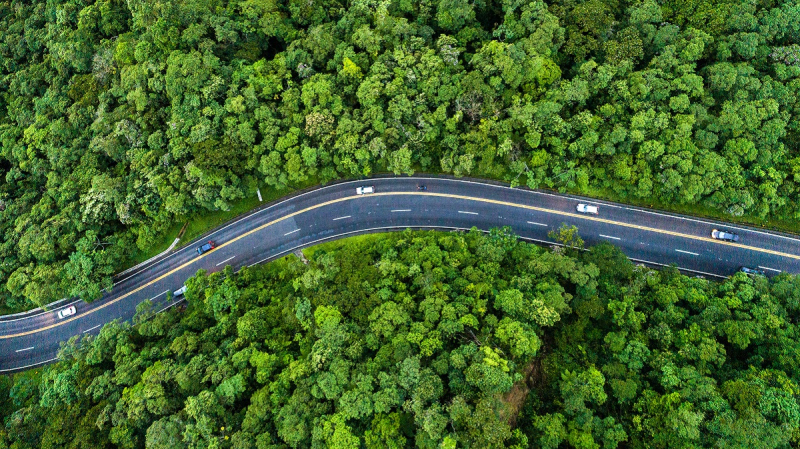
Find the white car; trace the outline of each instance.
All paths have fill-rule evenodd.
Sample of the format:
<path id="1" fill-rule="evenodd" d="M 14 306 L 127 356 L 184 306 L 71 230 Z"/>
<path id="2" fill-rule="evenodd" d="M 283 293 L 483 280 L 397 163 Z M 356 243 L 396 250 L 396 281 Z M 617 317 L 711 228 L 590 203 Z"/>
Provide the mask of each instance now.
<path id="1" fill-rule="evenodd" d="M 58 311 L 57 315 L 59 319 L 63 319 L 64 318 L 75 314 L 76 313 L 76 309 L 74 306 L 70 306 L 66 308 L 59 311 Z"/>
<path id="2" fill-rule="evenodd" d="M 182 295 L 186 292 L 187 288 L 185 285 L 180 288 L 174 291 L 173 293 L 173 297 L 177 297 Z"/>
<path id="3" fill-rule="evenodd" d="M 581 203 L 577 205 L 577 211 L 582 213 L 589 214 L 598 214 L 598 207 Z"/>
<path id="4" fill-rule="evenodd" d="M 374 193 L 374 186 L 363 186 L 361 187 L 357 187 L 356 191 L 358 195 L 369 194 Z"/>

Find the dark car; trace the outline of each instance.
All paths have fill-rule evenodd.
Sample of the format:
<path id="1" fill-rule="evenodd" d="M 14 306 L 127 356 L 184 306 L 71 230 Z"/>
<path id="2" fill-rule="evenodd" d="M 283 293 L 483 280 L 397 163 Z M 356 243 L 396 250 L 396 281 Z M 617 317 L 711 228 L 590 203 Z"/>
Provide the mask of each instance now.
<path id="1" fill-rule="evenodd" d="M 738 242 L 740 237 L 736 234 L 726 231 L 714 229 L 711 234 L 711 237 L 715 239 L 732 242 Z"/>
<path id="2" fill-rule="evenodd" d="M 423 185 L 419 185 L 417 186 L 418 190 L 422 191 L 426 191 L 427 190 L 427 186 Z"/>
<path id="3" fill-rule="evenodd" d="M 751 268 L 743 266 L 739 270 L 744 273 L 749 275 L 760 276 L 765 276 L 765 272 L 761 270 Z"/>
<path id="4" fill-rule="evenodd" d="M 208 241 L 207 243 L 197 248 L 197 253 L 201 255 L 215 248 L 216 244 L 212 241 Z"/>

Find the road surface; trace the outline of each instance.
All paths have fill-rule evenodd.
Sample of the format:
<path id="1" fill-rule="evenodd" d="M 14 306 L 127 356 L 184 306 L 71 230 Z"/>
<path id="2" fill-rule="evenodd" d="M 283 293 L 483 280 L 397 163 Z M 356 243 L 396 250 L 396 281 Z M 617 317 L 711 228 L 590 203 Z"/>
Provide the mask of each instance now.
<path id="1" fill-rule="evenodd" d="M 0 318 L 0 372 L 10 372 L 53 361 L 61 342 L 75 335 L 97 333 L 103 324 L 115 319 L 130 320 L 140 302 L 149 298 L 165 308 L 174 304 L 166 304 L 167 292 L 176 290 L 200 268 L 213 272 L 230 265 L 235 269 L 267 261 L 322 241 L 382 230 L 419 229 L 468 229 L 474 226 L 482 230 L 508 225 L 522 238 L 541 243 L 551 242 L 546 233 L 564 223 L 577 226 L 587 246 L 606 241 L 618 246 L 633 260 L 656 265 L 676 264 L 680 268 L 705 276 L 728 276 L 743 266 L 761 269 L 770 274 L 800 272 L 800 240 L 784 235 L 656 212 L 599 201 L 579 200 L 600 207 L 598 215 L 586 215 L 576 212 L 577 198 L 568 196 L 517 189 L 465 180 L 434 178 L 384 178 L 340 183 L 301 194 L 246 216 L 175 252 L 117 280 L 109 294 L 90 304 L 79 301 L 61 303 L 55 310 L 34 312 L 23 316 Z M 735 244 L 710 239 L 710 233 L 715 227 L 740 234 L 741 240 Z M 201 256 L 195 251 L 200 242 L 214 239 L 218 248 Z M 58 320 L 57 311 L 71 304 L 77 308 L 77 314 Z M 375 194 L 356 195 L 356 186 L 375 185 Z M 420 183 L 428 187 L 424 192 L 417 189 Z"/>

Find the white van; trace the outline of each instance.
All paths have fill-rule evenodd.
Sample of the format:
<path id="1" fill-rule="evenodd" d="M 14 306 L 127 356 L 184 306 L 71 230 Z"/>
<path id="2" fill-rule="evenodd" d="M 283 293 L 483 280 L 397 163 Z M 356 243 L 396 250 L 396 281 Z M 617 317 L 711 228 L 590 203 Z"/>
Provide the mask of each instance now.
<path id="1" fill-rule="evenodd" d="M 581 203 L 577 205 L 577 211 L 586 214 L 598 214 L 598 207 Z"/>
<path id="2" fill-rule="evenodd" d="M 374 186 L 363 186 L 361 187 L 357 187 L 356 191 L 358 195 L 369 194 L 374 193 Z"/>
<path id="3" fill-rule="evenodd" d="M 186 292 L 187 288 L 185 285 L 173 292 L 173 297 L 177 297 L 182 295 Z"/>

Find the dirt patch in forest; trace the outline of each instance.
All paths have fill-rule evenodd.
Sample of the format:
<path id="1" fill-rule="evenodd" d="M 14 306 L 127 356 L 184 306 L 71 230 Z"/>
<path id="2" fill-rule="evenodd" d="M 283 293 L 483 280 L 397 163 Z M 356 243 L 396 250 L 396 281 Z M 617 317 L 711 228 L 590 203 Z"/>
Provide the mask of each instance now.
<path id="1" fill-rule="evenodd" d="M 514 384 L 510 390 L 501 397 L 501 400 L 505 405 L 502 412 L 503 417 L 514 429 L 520 411 L 524 405 L 526 401 L 531 389 L 538 388 L 542 385 L 542 371 L 541 366 L 542 354 L 541 354 L 525 366 L 522 371 L 523 378 Z"/>

